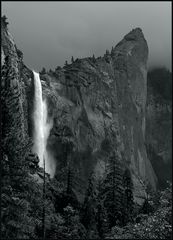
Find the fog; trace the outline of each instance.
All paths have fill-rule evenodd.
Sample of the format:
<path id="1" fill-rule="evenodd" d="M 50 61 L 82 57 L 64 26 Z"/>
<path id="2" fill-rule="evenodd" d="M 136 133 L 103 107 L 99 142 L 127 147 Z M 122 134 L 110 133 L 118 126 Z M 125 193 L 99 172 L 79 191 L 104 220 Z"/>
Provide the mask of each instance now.
<path id="1" fill-rule="evenodd" d="M 149 66 L 162 65 L 171 68 L 171 2 L 47 2 L 8 2 L 2 2 L 2 13 L 7 16 L 9 24 L 9 32 L 13 35 L 16 45 L 24 54 L 24 61 L 26 65 L 38 71 L 45 67 L 47 70 L 54 69 L 58 66 L 63 66 L 66 60 L 69 62 L 72 55 L 74 58 L 88 57 L 94 54 L 96 57 L 101 56 L 105 53 L 106 49 L 110 50 L 112 46 L 114 46 L 130 31 L 134 28 L 139 27 L 142 29 L 149 46 Z"/>

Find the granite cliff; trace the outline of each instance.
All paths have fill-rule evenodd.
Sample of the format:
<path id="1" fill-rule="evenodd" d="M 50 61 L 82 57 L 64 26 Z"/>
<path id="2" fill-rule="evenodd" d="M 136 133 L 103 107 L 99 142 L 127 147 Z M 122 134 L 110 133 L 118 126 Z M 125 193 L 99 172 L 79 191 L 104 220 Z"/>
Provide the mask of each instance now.
<path id="1" fill-rule="evenodd" d="M 158 179 L 158 186 L 161 188 L 165 188 L 167 180 L 171 180 L 172 176 L 172 131 L 172 75 L 167 69 L 163 68 L 157 68 L 148 72 L 147 96 L 146 113 L 146 143 L 148 155 L 149 159 L 150 159 Z"/>
<path id="2" fill-rule="evenodd" d="M 145 142 L 146 134 L 146 112 L 147 90 L 147 68 L 148 48 L 147 43 L 140 28 L 136 28 L 126 35 L 121 42 L 112 48 L 111 52 L 107 51 L 103 57 L 97 58 L 93 57 L 81 59 L 76 59 L 73 63 L 49 72 L 40 74 L 43 92 L 43 96 L 47 99 L 49 116 L 53 121 L 53 126 L 47 144 L 47 149 L 56 164 L 56 176 L 70 162 L 75 170 L 76 174 L 82 179 L 85 186 L 90 173 L 94 171 L 98 179 L 104 175 L 108 154 L 115 149 L 123 164 L 129 167 L 131 171 L 134 185 L 134 195 L 137 202 L 146 194 L 143 187 L 143 182 L 149 182 L 155 190 L 157 178 L 147 154 Z M 6 24 L 2 22 L 1 33 L 2 45 L 1 49 L 2 73 L 2 86 L 4 93 L 4 101 L 6 101 L 6 108 L 11 109 L 11 115 L 4 115 L 2 118 L 2 126 L 4 137 L 12 126 L 6 124 L 4 119 L 8 117 L 11 119 L 14 131 L 18 131 L 19 135 L 16 144 L 20 143 L 28 138 L 33 136 L 32 113 L 34 88 L 32 71 L 23 63 L 23 57 L 22 52 L 18 50 L 7 28 Z M 3 147 L 7 149 L 7 158 L 10 151 L 10 145 L 5 142 Z M 9 102 L 7 97 L 9 91 L 11 93 Z M 84 192 L 85 187 L 79 192 Z M 75 189 L 77 193 L 79 189 Z"/>

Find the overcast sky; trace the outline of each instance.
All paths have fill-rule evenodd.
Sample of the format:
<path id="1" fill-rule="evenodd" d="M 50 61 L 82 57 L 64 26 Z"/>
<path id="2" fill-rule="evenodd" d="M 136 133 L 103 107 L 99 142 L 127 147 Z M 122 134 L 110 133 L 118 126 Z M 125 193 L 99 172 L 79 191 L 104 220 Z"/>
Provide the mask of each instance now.
<path id="1" fill-rule="evenodd" d="M 94 54 L 96 57 L 101 56 L 105 53 L 106 49 L 110 49 L 114 46 L 132 29 L 138 27 L 142 28 L 145 37 L 148 43 L 149 49 L 149 66 L 153 65 L 166 65 L 170 70 L 171 66 L 171 2 L 119 2 L 50 2 L 2 2 L 2 13 L 7 16 L 9 23 L 9 29 L 14 38 L 16 45 L 24 54 L 24 61 L 27 66 L 36 70 L 41 70 L 43 66 L 48 70 L 53 69 L 57 66 L 63 66 L 65 61 L 70 61 L 72 55 L 75 58 L 88 57 Z"/>

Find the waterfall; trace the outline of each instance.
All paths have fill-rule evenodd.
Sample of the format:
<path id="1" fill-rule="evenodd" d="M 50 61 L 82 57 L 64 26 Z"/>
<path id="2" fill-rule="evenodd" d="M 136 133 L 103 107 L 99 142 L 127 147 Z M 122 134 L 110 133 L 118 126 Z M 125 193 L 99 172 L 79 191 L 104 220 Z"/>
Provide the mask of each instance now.
<path id="1" fill-rule="evenodd" d="M 55 172 L 56 165 L 54 159 L 52 155 L 47 149 L 47 141 L 51 130 L 53 126 L 53 119 L 49 119 L 48 116 L 47 102 L 45 98 L 43 101 L 42 92 L 42 88 L 41 81 L 39 75 L 40 74 L 33 71 L 34 77 L 34 102 L 33 121 L 34 129 L 33 136 L 34 144 L 33 148 L 33 152 L 37 153 L 37 154 L 39 158 L 39 166 L 43 168 L 44 158 L 45 160 L 45 171 L 50 174 L 51 177 L 53 177 Z"/>
<path id="2" fill-rule="evenodd" d="M 42 167 L 43 167 L 43 162 L 44 144 L 44 140 L 43 121 L 43 106 L 42 93 L 42 89 L 41 82 L 39 76 L 39 74 L 33 71 L 34 77 L 34 109 L 33 113 L 34 131 L 33 137 L 34 143 L 33 150 L 38 156 L 40 161 L 39 162 L 39 166 Z"/>

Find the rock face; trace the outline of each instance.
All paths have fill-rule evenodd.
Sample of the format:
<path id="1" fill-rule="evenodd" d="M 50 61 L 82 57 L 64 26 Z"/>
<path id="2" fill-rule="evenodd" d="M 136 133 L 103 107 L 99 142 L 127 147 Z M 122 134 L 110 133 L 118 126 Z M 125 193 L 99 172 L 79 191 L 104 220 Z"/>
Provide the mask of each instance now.
<path id="1" fill-rule="evenodd" d="M 172 99 L 166 99 L 150 86 L 148 85 L 147 97 L 146 114 L 146 141 L 148 156 L 152 164 L 158 179 L 158 183 L 161 188 L 165 187 L 166 180 L 171 180 L 172 176 L 172 137 Z"/>
<path id="2" fill-rule="evenodd" d="M 146 41 L 141 30 L 138 28 L 133 30 L 128 34 L 124 38 L 116 47 L 112 49 L 111 54 L 107 53 L 101 58 L 88 58 L 77 60 L 73 63 L 65 67 L 47 75 L 41 76 L 45 84 L 49 83 L 49 87 L 45 87 L 45 94 L 48 92 L 56 97 L 55 103 L 56 107 L 53 107 L 54 117 L 54 127 L 50 136 L 48 146 L 53 152 L 57 162 L 57 167 L 63 161 L 68 161 L 68 156 L 62 153 L 66 146 L 61 140 L 62 131 L 67 131 L 71 142 L 73 146 L 74 161 L 79 172 L 87 179 L 91 170 L 95 169 L 97 177 L 104 175 L 105 165 L 107 160 L 103 146 L 105 141 L 113 143 L 113 148 L 117 150 L 122 161 L 130 167 L 133 177 L 137 197 L 142 193 L 136 189 L 141 189 L 140 178 L 151 183 L 155 189 L 156 183 L 156 177 L 146 153 L 145 142 L 145 112 L 147 92 L 147 71 L 146 67 L 148 54 L 148 49 Z"/>
<path id="3" fill-rule="evenodd" d="M 121 42 L 115 46 L 109 54 L 108 50 L 104 56 L 105 57 L 77 59 L 71 64 L 40 76 L 42 80 L 43 95 L 47 99 L 49 111 L 49 116 L 53 117 L 54 125 L 48 140 L 47 148 L 51 153 L 57 165 L 56 173 L 71 161 L 77 175 L 86 182 L 93 170 L 98 178 L 104 176 L 105 168 L 107 160 L 107 152 L 116 150 L 122 162 L 130 168 L 133 177 L 135 198 L 138 202 L 145 193 L 142 186 L 141 179 L 144 181 L 149 181 L 153 188 L 156 188 L 157 179 L 150 162 L 147 156 L 145 144 L 145 120 L 147 89 L 147 70 L 148 46 L 141 29 L 137 28 L 126 35 Z M 21 58 L 17 55 L 14 42 L 9 42 L 11 36 L 2 34 L 3 41 L 1 53 L 2 57 L 9 55 L 9 52 L 5 50 L 6 46 L 11 52 L 12 59 L 15 58 L 14 65 L 20 74 L 16 81 L 23 86 L 24 105 L 27 110 L 22 116 L 26 119 L 28 124 L 26 128 L 28 135 L 32 137 L 32 124 L 30 120 L 30 112 L 32 108 L 32 97 L 33 91 L 31 78 L 33 78 L 31 71 L 23 63 Z M 3 29 L 3 32 L 8 31 Z"/>
<path id="4" fill-rule="evenodd" d="M 14 133 L 18 128 L 19 131 L 15 138 L 13 143 L 8 143 L 7 139 L 7 147 L 6 152 L 10 151 L 10 144 L 19 144 L 20 142 L 24 142 L 27 137 L 28 133 L 27 110 L 27 102 L 25 89 L 25 85 L 21 77 L 21 54 L 19 57 L 19 51 L 16 46 L 12 37 L 7 30 L 6 24 L 2 20 L 1 25 L 1 57 L 2 61 L 1 72 L 2 75 L 1 80 L 1 97 L 2 105 L 5 109 L 2 109 L 3 114 L 2 115 L 2 139 L 8 136 L 9 132 Z M 8 122 L 7 119 L 11 119 Z M 17 150 L 17 145 L 16 148 Z"/>

